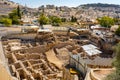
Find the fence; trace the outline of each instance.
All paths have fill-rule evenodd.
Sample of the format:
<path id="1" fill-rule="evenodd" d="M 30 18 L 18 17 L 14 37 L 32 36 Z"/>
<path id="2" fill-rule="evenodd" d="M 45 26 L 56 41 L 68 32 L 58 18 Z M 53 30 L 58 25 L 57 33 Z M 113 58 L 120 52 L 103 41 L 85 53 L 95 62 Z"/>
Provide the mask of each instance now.
<path id="1" fill-rule="evenodd" d="M 87 67 L 82 59 L 81 59 L 79 54 L 75 55 L 72 55 L 70 52 L 70 65 L 75 68 L 80 72 L 81 72 L 83 77 L 85 76 L 87 71 Z"/>

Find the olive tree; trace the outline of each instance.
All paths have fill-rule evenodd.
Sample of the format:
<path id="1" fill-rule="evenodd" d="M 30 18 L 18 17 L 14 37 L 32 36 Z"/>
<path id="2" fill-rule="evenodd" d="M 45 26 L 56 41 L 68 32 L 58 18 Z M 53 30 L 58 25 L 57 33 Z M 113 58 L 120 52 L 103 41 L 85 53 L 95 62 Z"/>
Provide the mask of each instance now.
<path id="1" fill-rule="evenodd" d="M 106 16 L 103 17 L 98 19 L 97 19 L 101 26 L 109 28 L 113 25 L 114 25 L 114 19 Z"/>

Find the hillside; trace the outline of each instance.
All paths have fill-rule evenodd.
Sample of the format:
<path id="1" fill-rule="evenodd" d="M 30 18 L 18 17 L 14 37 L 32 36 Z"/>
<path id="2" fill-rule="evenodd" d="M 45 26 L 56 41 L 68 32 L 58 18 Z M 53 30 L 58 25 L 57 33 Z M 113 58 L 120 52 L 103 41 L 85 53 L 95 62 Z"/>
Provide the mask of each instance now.
<path id="1" fill-rule="evenodd" d="M 18 4 L 8 0 L 0 0 L 0 15 L 7 15 L 9 13 L 18 6 Z"/>
<path id="2" fill-rule="evenodd" d="M 105 7 L 103 8 L 109 7 L 120 8 L 120 5 L 110 4 L 97 3 L 92 3 L 94 4 L 87 4 L 81 5 L 79 6 L 88 7 Z"/>
<path id="3" fill-rule="evenodd" d="M 75 16 L 76 17 L 78 21 L 95 21 L 97 18 L 105 16 L 109 16 L 114 18 L 118 17 L 116 18 L 120 18 L 120 5 L 110 4 L 97 3 L 91 4 L 84 4 L 77 7 L 73 7 L 61 6 L 60 7 L 53 5 L 42 6 L 38 8 L 30 8 L 23 5 L 21 5 L 9 0 L 0 0 L 0 15 L 7 15 L 9 13 L 19 5 L 21 9 L 21 11 L 27 11 L 30 15 L 30 16 L 34 17 L 34 15 L 38 16 L 40 15 L 38 14 L 43 12 L 43 8 L 44 8 L 44 12 L 46 15 L 53 16 L 57 16 L 62 18 L 66 18 L 69 21 L 71 18 L 71 16 Z"/>
<path id="4" fill-rule="evenodd" d="M 19 4 L 9 0 L 0 0 L 0 15 L 6 15 L 12 11 L 13 10 L 19 5 L 22 10 L 25 8 L 25 6 Z M 28 12 L 32 12 L 30 13 L 34 12 L 38 12 L 34 9 L 30 8 L 26 7 L 26 8 Z"/>
<path id="5" fill-rule="evenodd" d="M 110 4 L 96 3 L 92 4 L 87 4 L 81 5 L 77 7 L 78 11 L 77 9 L 76 15 L 79 19 L 84 20 L 82 19 L 88 20 L 92 19 L 95 20 L 97 18 L 105 16 L 109 16 L 114 18 L 118 17 L 116 18 L 120 18 L 120 5 Z"/>

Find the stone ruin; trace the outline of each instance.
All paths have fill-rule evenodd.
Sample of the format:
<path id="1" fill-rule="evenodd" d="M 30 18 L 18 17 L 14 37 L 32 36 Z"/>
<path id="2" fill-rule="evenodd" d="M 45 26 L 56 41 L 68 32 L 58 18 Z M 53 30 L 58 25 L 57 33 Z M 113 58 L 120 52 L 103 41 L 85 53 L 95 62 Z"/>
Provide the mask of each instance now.
<path id="1" fill-rule="evenodd" d="M 15 79 L 17 80 L 73 80 L 73 76 L 72 78 L 71 75 L 68 69 L 65 69 L 65 67 L 68 63 L 69 65 L 69 53 L 71 53 L 76 54 L 81 52 L 81 49 L 77 43 L 77 41 L 73 39 L 69 39 L 69 37 L 65 35 L 57 35 L 46 33 L 34 35 L 34 40 L 32 41 L 30 35 L 27 34 L 21 37 L 20 35 L 16 35 L 18 39 L 19 40 L 15 40 L 11 38 L 11 40 L 8 39 L 8 40 L 2 42 L 3 44 L 4 49 L 6 58 L 8 59 L 8 63 L 10 70 L 12 76 L 17 78 Z M 48 57 L 46 53 L 49 52 L 51 55 L 51 53 L 49 50 L 53 51 L 53 53 L 62 63 L 63 61 L 63 69 L 61 69 L 55 64 L 49 61 Z M 27 37 L 28 39 L 25 38 L 25 39 L 22 37 Z M 58 63 L 57 60 L 56 63 Z M 82 43 L 84 42 L 79 42 Z M 14 35 L 13 37 L 15 37 Z M 30 37 L 30 41 L 29 39 Z M 54 60 L 53 62 L 55 62 Z"/>
<path id="2" fill-rule="evenodd" d="M 21 44 L 19 40 L 15 40 L 17 41 L 3 41 L 3 45 L 5 53 L 5 55 L 8 59 L 8 64 L 10 69 L 11 75 L 15 77 L 19 80 L 61 80 L 63 75 L 62 70 L 61 70 L 58 68 L 53 64 L 48 61 L 44 52 L 42 53 L 36 53 L 38 52 L 31 53 L 27 52 L 27 50 L 26 49 L 37 46 L 38 45 L 33 45 L 30 43 Z M 18 47 L 20 48 L 16 48 L 16 46 Z M 39 44 L 38 42 L 37 44 Z M 16 49 L 13 49 L 14 48 Z"/>

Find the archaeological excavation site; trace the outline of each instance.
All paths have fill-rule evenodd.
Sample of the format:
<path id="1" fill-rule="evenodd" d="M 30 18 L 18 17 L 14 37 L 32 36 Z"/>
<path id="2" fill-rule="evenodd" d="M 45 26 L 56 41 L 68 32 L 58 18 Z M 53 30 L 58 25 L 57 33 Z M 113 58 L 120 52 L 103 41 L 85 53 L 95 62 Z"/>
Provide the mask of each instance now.
<path id="1" fill-rule="evenodd" d="M 83 0 L 85 1 L 77 0 L 0 0 L 0 80 L 120 80 L 120 0 Z"/>
<path id="2" fill-rule="evenodd" d="M 102 39 L 92 33 L 87 29 L 79 29 L 60 27 L 62 28 L 55 28 L 51 30 L 45 29 L 39 29 L 37 32 L 25 33 L 22 32 L 18 33 L 12 31 L 11 33 L 4 30 L 3 36 L 1 37 L 0 48 L 2 52 L 1 53 L 0 64 L 1 64 L 0 68 L 4 73 L 7 79 L 4 79 L 7 80 L 89 80 L 91 79 L 86 79 L 86 77 L 93 78 L 94 77 L 91 72 L 88 72 L 88 69 L 101 68 L 107 68 L 111 69 L 112 67 L 111 62 L 112 64 L 112 55 L 109 55 L 109 57 L 105 57 L 106 55 L 102 55 L 103 51 L 107 46 L 110 52 L 110 50 L 111 46 L 102 41 Z M 113 35 L 109 35 L 109 38 L 107 37 L 108 40 Z M 0 78 L 2 78 L 0 80 L 4 80 L 1 74 Z"/>
<path id="3" fill-rule="evenodd" d="M 69 64 L 69 52 L 70 52 L 77 48 L 78 49 L 79 47 L 75 45 L 73 41 L 69 41 L 68 38 L 67 36 L 66 38 L 67 33 L 66 32 L 62 35 L 58 33 L 56 34 L 55 34 L 52 32 L 47 32 L 43 31 L 45 32 L 33 33 L 27 33 L 11 34 L 3 37 L 2 40 L 2 46 L 6 61 L 7 60 L 5 65 L 9 67 L 6 68 L 8 69 L 8 73 L 10 76 L 10 80 L 71 80 L 73 79 L 72 76 L 69 71 L 65 66 Z"/>

